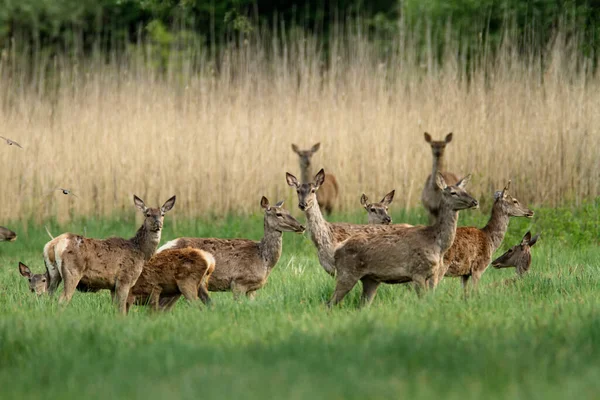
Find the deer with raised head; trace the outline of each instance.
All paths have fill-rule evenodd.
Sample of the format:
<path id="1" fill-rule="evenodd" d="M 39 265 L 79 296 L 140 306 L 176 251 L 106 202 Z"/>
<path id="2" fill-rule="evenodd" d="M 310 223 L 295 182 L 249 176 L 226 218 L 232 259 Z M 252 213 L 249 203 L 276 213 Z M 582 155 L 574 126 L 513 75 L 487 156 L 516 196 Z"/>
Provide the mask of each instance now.
<path id="1" fill-rule="evenodd" d="M 175 204 L 175 196 L 166 201 L 161 208 L 148 208 L 141 199 L 134 195 L 134 204 L 143 213 L 145 218 L 143 223 L 133 238 L 125 239 L 116 237 L 105 239 L 93 239 L 70 233 L 63 234 L 50 241 L 45 247 L 44 254 L 48 275 L 50 280 L 48 290 L 51 295 L 63 280 L 65 289 L 58 300 L 63 303 L 69 303 L 75 291 L 80 286 L 88 288 L 90 292 L 105 289 L 110 290 L 120 312 L 125 314 L 129 292 L 141 274 L 144 265 L 154 254 L 160 240 L 164 216 Z"/>
<path id="2" fill-rule="evenodd" d="M 296 177 L 290 173 L 286 173 L 286 180 L 288 185 L 296 189 L 298 197 L 298 207 L 305 213 L 307 224 L 307 229 L 311 239 L 317 250 L 318 258 L 320 263 L 323 268 L 329 275 L 334 276 L 335 272 L 334 252 L 338 245 L 343 241 L 353 235 L 361 233 L 380 232 L 389 232 L 411 226 L 407 224 L 375 225 L 342 223 L 330 223 L 325 220 L 318 203 L 317 194 L 324 183 L 326 175 L 322 168 L 315 176 L 313 181 L 310 182 L 300 183 Z"/>
<path id="3" fill-rule="evenodd" d="M 392 190 L 392 191 L 385 195 L 383 199 L 379 202 L 369 203 L 368 197 L 363 193 L 360 200 L 362 206 L 364 207 L 367 212 L 368 216 L 368 224 L 383 224 L 388 225 L 392 223 L 392 219 L 389 214 L 389 210 L 388 208 L 392 201 L 396 190 Z"/>
<path id="4" fill-rule="evenodd" d="M 319 204 L 328 216 L 332 211 L 339 192 L 339 187 L 335 176 L 331 174 L 326 174 L 326 179 L 317 195 Z M 299 157 L 301 173 L 301 178 L 303 183 L 311 181 L 312 175 L 311 157 L 320 149 L 320 143 L 316 143 L 310 150 L 301 150 L 294 144 L 292 144 L 292 149 Z"/>
<path id="5" fill-rule="evenodd" d="M 453 184 L 459 180 L 456 175 L 445 170 L 445 157 L 444 155 L 446 146 L 452 141 L 453 134 L 449 133 L 443 141 L 434 141 L 426 131 L 424 134 L 425 140 L 431 147 L 433 157 L 432 172 L 428 177 L 422 192 L 421 200 L 423 205 L 430 215 L 429 221 L 432 225 L 439 212 L 441 197 L 441 193 L 435 181 L 435 177 L 438 172 L 441 173 L 446 183 Z"/>
<path id="6" fill-rule="evenodd" d="M 156 254 L 145 264 L 141 274 L 130 292 L 128 300 L 128 308 L 131 304 L 148 305 L 155 310 L 161 309 L 168 310 L 182 295 L 190 302 L 201 300 L 205 305 L 209 305 L 211 301 L 207 289 L 209 280 L 214 271 L 216 262 L 212 254 L 198 249 L 185 248 L 167 250 Z"/>
<path id="7" fill-rule="evenodd" d="M 517 275 L 520 277 L 524 275 L 529 271 L 532 260 L 531 253 L 531 249 L 536 243 L 539 238 L 539 233 L 532 238 L 529 230 L 524 236 L 519 244 L 512 247 L 499 257 L 492 261 L 492 265 L 494 268 L 499 269 L 510 267 L 515 267 Z"/>
<path id="8" fill-rule="evenodd" d="M 468 282 L 471 277 L 474 288 L 490 263 L 493 254 L 501 244 L 508 228 L 510 217 L 533 217 L 534 213 L 509 194 L 510 179 L 504 189 L 495 193 L 490 219 L 485 227 L 481 229 L 474 227 L 461 227 L 457 229 L 456 236 L 454 243 L 444 257 L 444 276 L 449 277 L 461 277 L 464 290 L 466 295 Z M 442 278 L 441 274 L 438 279 Z"/>
<path id="9" fill-rule="evenodd" d="M 283 200 L 271 206 L 267 198 L 263 196 L 260 203 L 264 213 L 264 236 L 259 242 L 247 239 L 193 238 L 180 238 L 172 240 L 158 249 L 158 254 L 168 250 L 189 247 L 200 249 L 211 253 L 216 261 L 216 267 L 210 278 L 208 286 L 209 291 L 232 291 L 235 299 L 244 294 L 252 298 L 257 290 L 261 289 L 265 285 L 270 274 L 281 256 L 283 232 L 291 232 L 302 233 L 305 229 L 288 211 L 283 208 Z"/>
<path id="10" fill-rule="evenodd" d="M 435 288 L 435 276 L 442 267 L 444 254 L 452 246 L 457 228 L 458 211 L 478 207 L 478 202 L 464 188 L 470 178 L 470 174 L 454 186 L 447 186 L 442 174 L 436 173 L 436 182 L 442 195 L 438 216 L 434 225 L 409 227 L 392 233 L 373 233 L 353 236 L 340 245 L 335 252 L 336 287 L 328 306 L 337 305 L 360 280 L 363 288 L 361 303 L 365 305 L 370 304 L 380 283 L 394 284 L 414 282 L 418 293 L 428 288 L 430 281 Z"/>
<path id="11" fill-rule="evenodd" d="M 10 242 L 14 241 L 18 238 L 17 237 L 16 233 L 4 227 L 0 227 L 0 242 L 4 241 L 8 241 Z"/>

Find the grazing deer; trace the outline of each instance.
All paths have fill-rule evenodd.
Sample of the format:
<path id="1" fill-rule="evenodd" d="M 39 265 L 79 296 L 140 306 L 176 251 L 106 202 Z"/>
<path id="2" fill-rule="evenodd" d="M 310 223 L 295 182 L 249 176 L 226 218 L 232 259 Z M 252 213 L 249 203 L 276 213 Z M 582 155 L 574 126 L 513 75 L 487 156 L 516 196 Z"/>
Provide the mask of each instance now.
<path id="1" fill-rule="evenodd" d="M 175 196 L 166 201 L 161 208 L 148 208 L 141 199 L 134 195 L 134 205 L 145 215 L 145 220 L 134 237 L 128 240 L 123 238 L 93 239 L 69 233 L 64 234 L 54 239 L 47 244 L 44 251 L 44 259 L 50 261 L 50 248 L 54 247 L 55 267 L 49 261 L 46 264 L 50 279 L 49 290 L 51 294 L 61 281 L 64 280 L 64 290 L 59 300 L 64 303 L 69 303 L 76 289 L 80 283 L 93 291 L 104 289 L 109 289 L 118 306 L 120 312 L 125 314 L 128 295 L 141 273 L 144 265 L 154 254 L 160 240 L 164 216 L 175 204 Z"/>
<path id="2" fill-rule="evenodd" d="M 148 304 L 155 310 L 159 310 L 159 305 L 166 305 L 160 308 L 166 310 L 176 303 L 177 299 L 182 295 L 191 303 L 199 299 L 206 305 L 211 304 L 207 289 L 209 279 L 215 268 L 215 260 L 212 254 L 198 249 L 184 248 L 167 250 L 156 254 L 145 264 L 143 270 L 136 283 L 131 289 L 128 300 L 128 307 L 132 304 Z M 160 303 L 164 299 L 168 299 L 170 301 Z"/>
<path id="3" fill-rule="evenodd" d="M 0 227 L 0 242 L 5 241 L 10 241 L 10 242 L 14 241 L 18 238 L 17 237 L 16 233 L 4 227 Z"/>
<path id="4" fill-rule="evenodd" d="M 211 254 L 197 249 L 184 249 L 168 250 L 154 256 L 146 263 L 140 276 L 130 292 L 127 303 L 127 309 L 132 304 L 144 305 L 149 303 L 156 311 L 159 307 L 160 299 L 160 308 L 166 310 L 176 303 L 182 294 L 190 302 L 199 298 L 207 305 L 211 302 L 206 289 L 208 280 L 215 268 L 215 260 Z M 50 279 L 47 271 L 43 274 L 32 274 L 29 268 L 20 261 L 19 268 L 21 275 L 28 279 L 31 292 L 41 295 L 48 292 Z M 94 292 L 100 290 L 87 287 L 80 282 L 77 287 L 77 291 L 88 292 Z"/>
<path id="5" fill-rule="evenodd" d="M 326 174 L 326 178 L 317 196 L 319 205 L 323 208 L 326 214 L 330 215 L 332 211 L 339 192 L 339 189 L 337 181 L 334 175 L 330 174 Z M 292 144 L 292 149 L 300 158 L 301 178 L 303 183 L 309 182 L 313 175 L 312 174 L 311 157 L 320 149 L 320 143 L 316 143 L 310 150 L 301 150 L 294 144 Z"/>
<path id="6" fill-rule="evenodd" d="M 159 254 L 170 249 L 190 247 L 204 250 L 211 253 L 216 261 L 216 266 L 208 285 L 208 291 L 232 291 L 235 299 L 244 294 L 252 298 L 255 292 L 265 285 L 270 274 L 281 256 L 283 232 L 293 232 L 302 233 L 305 229 L 288 211 L 284 209 L 282 201 L 272 206 L 264 195 L 261 200 L 261 206 L 264 211 L 264 236 L 259 242 L 247 239 L 191 238 L 178 238 L 167 243 L 157 250 Z"/>
<path id="7" fill-rule="evenodd" d="M 447 183 L 453 184 L 459 180 L 455 174 L 445 171 L 445 163 L 444 154 L 447 144 L 451 142 L 453 136 L 452 132 L 448 134 L 443 141 L 433 141 L 430 135 L 425 131 L 424 136 L 426 142 L 430 144 L 433 156 L 432 174 L 428 176 L 422 192 L 421 199 L 423 205 L 430 215 L 429 221 L 432 225 L 439 212 L 441 197 L 441 193 L 435 181 L 435 175 L 439 172 L 443 175 L 444 179 Z"/>
<path id="8" fill-rule="evenodd" d="M 305 213 L 307 224 L 307 229 L 313 243 L 316 247 L 320 264 L 329 275 L 334 276 L 335 272 L 334 252 L 338 245 L 349 237 L 361 233 L 388 232 L 412 226 L 407 224 L 379 225 L 352 224 L 346 223 L 330 223 L 325 220 L 320 209 L 317 197 L 318 192 L 325 181 L 325 174 L 322 168 L 315 176 L 313 182 L 304 183 L 300 184 L 296 177 L 290 173 L 286 173 L 286 180 L 289 186 L 296 188 L 299 202 L 298 207 Z"/>
<path id="9" fill-rule="evenodd" d="M 338 304 L 355 285 L 360 280 L 363 286 L 362 305 L 370 304 L 380 284 L 385 283 L 391 284 L 415 282 L 418 293 L 427 288 L 429 282 L 434 282 L 435 276 L 442 267 L 444 254 L 452 245 L 457 227 L 458 211 L 478 207 L 478 202 L 464 188 L 470 178 L 470 174 L 454 186 L 447 186 L 442 174 L 436 173 L 436 183 L 442 195 L 438 217 L 433 225 L 410 227 L 391 233 L 373 233 L 353 236 L 340 245 L 335 253 L 336 287 L 328 306 Z"/>
<path id="10" fill-rule="evenodd" d="M 493 254 L 501 244 L 503 240 L 508 227 L 510 217 L 532 217 L 535 213 L 519 203 L 519 201 L 508 193 L 510 186 L 509 180 L 504 189 L 494 194 L 495 200 L 492 207 L 491 216 L 486 226 L 481 229 L 474 227 L 461 227 L 457 229 L 456 236 L 454 243 L 444 257 L 444 275 L 448 277 L 461 277 L 464 290 L 466 295 L 468 281 L 471 276 L 474 288 L 490 263 Z"/>
<path id="11" fill-rule="evenodd" d="M 393 190 L 385 195 L 381 201 L 377 203 L 368 203 L 368 197 L 363 193 L 360 200 L 362 206 L 364 207 L 368 214 L 368 224 L 383 224 L 388 225 L 392 223 L 392 219 L 388 211 L 388 207 L 391 203 L 395 194 L 395 190 Z"/>
<path id="12" fill-rule="evenodd" d="M 509 267 L 515 267 L 517 275 L 520 277 L 524 275 L 529 271 L 532 259 L 531 256 L 531 247 L 535 245 L 540 236 L 538 233 L 532 238 L 529 230 L 524 236 L 520 244 L 514 246 L 493 261 L 492 262 L 492 266 L 497 269 Z"/>

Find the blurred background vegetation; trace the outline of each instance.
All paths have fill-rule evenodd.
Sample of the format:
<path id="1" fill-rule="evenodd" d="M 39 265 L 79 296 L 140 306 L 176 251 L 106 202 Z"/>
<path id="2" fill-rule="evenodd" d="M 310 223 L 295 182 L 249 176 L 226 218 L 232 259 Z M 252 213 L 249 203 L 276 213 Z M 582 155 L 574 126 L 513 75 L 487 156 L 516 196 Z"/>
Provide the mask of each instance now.
<path id="1" fill-rule="evenodd" d="M 83 52 L 120 50 L 127 43 L 152 43 L 165 60 L 169 51 L 192 45 L 196 49 L 200 43 L 214 54 L 225 44 L 261 32 L 302 30 L 323 40 L 324 55 L 327 51 L 328 39 L 339 24 L 353 19 L 361 21 L 361 29 L 381 45 L 379 51 L 386 52 L 385 37 L 410 32 L 414 41 L 421 44 L 423 48 L 447 46 L 451 40 L 461 44 L 461 51 L 469 58 L 473 51 L 494 51 L 508 32 L 523 43 L 518 44 L 523 51 L 542 51 L 554 41 L 558 30 L 568 37 L 577 35 L 576 42 L 583 54 L 594 58 L 599 44 L 600 1 L 546 0 L 376 0 L 372 1 L 350 0 L 324 1 L 222 0 L 2 0 L 0 8 L 0 47 L 23 46 L 32 51 L 43 49 L 49 52 Z M 438 48 L 435 54 L 444 55 L 443 48 Z"/>

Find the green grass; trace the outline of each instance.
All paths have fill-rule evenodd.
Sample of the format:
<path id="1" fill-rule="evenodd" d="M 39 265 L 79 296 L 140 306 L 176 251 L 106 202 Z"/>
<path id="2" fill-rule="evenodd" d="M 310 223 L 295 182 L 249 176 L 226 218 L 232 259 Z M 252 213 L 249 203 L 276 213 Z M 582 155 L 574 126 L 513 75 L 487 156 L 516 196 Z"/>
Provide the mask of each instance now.
<path id="1" fill-rule="evenodd" d="M 597 203 L 573 209 L 536 209 L 536 220 L 513 219 L 502 249 L 518 242 L 526 230 L 542 231 L 542 238 L 534 248 L 531 275 L 511 285 L 502 284 L 515 271 L 489 269 L 483 277 L 479 292 L 465 303 L 458 279 L 445 279 L 435 293 L 420 299 L 404 285 L 382 286 L 370 309 L 357 309 L 361 287 L 355 288 L 339 307 L 328 311 L 323 304 L 333 291 L 334 282 L 319 266 L 313 246 L 306 236 L 285 234 L 283 255 L 267 284 L 253 301 L 234 302 L 229 293 L 213 293 L 214 307 L 208 310 L 181 302 L 168 314 L 153 314 L 142 308 L 134 308 L 127 318 L 116 316 L 107 294 L 75 294 L 70 307 L 60 308 L 52 297 L 37 297 L 27 291 L 26 281 L 18 274 L 17 263 L 20 259 L 37 272 L 42 272 L 41 249 L 48 239 L 43 228 L 26 222 L 19 227 L 19 240 L 0 245 L 0 392 L 2 398 L 195 398 L 437 398 L 466 399 L 497 398 L 597 398 L 600 375 L 600 288 L 599 209 Z M 196 221 L 166 219 L 163 242 L 182 235 L 260 238 L 263 229 L 260 215 Z M 131 236 L 136 228 L 131 214 L 106 221 L 80 220 L 68 226 L 51 225 L 52 232 L 87 230 L 88 237 Z M 465 212 L 460 223 L 482 225 L 487 218 L 485 212 Z M 421 212 L 395 214 L 394 221 L 425 222 Z M 333 219 L 365 221 L 365 215 L 337 216 Z"/>

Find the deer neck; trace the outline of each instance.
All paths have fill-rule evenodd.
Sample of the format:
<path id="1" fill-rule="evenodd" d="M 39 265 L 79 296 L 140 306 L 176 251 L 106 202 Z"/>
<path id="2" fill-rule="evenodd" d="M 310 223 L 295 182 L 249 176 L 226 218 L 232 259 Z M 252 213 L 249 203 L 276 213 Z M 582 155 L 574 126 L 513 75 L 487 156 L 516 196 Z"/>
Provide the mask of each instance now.
<path id="1" fill-rule="evenodd" d="M 312 168 L 309 164 L 309 166 L 303 166 L 301 163 L 301 182 L 304 183 L 310 182 L 312 178 Z"/>
<path id="2" fill-rule="evenodd" d="M 273 268 L 276 264 L 281 256 L 282 250 L 282 232 L 276 230 L 267 226 L 266 220 L 265 219 L 264 228 L 264 235 L 259 244 L 259 252 L 262 258 L 265 262 L 269 270 Z"/>
<path id="3" fill-rule="evenodd" d="M 499 247 L 503 240 L 509 224 L 509 217 L 502 209 L 500 202 L 498 201 L 494 203 L 491 214 L 488 224 L 482 229 L 489 239 L 489 244 L 493 253 Z"/>
<path id="4" fill-rule="evenodd" d="M 458 217 L 458 211 L 453 210 L 449 205 L 444 202 L 441 203 L 439 214 L 435 223 L 432 227 L 434 232 L 436 233 L 435 238 L 436 244 L 440 249 L 442 254 L 446 252 L 452 245 L 454 241 L 456 233 Z"/>
<path id="5" fill-rule="evenodd" d="M 435 186 L 435 177 L 438 171 L 439 172 L 443 172 L 445 167 L 445 162 L 444 155 L 436 156 L 434 154 L 433 158 L 432 167 L 432 181 Z"/>
<path id="6" fill-rule="evenodd" d="M 161 231 L 155 232 L 150 231 L 146 229 L 144 225 L 138 229 L 135 236 L 131 240 L 136 247 L 140 249 L 143 254 L 146 261 L 150 259 L 154 254 L 157 248 L 161 238 Z"/>
<path id="7" fill-rule="evenodd" d="M 330 275 L 335 271 L 334 262 L 334 258 L 335 244 L 330 225 L 324 218 L 318 204 L 315 199 L 315 203 L 305 211 L 307 223 L 307 229 L 311 239 L 317 248 L 320 262 L 323 267 Z"/>

